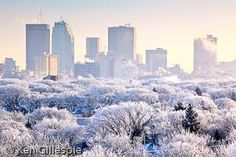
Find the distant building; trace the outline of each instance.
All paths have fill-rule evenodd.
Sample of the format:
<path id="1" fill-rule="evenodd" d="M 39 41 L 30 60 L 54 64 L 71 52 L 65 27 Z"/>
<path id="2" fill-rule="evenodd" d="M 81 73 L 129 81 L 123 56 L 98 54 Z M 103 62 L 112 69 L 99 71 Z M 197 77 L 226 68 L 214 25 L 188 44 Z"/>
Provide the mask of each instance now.
<path id="1" fill-rule="evenodd" d="M 107 55 L 103 54 L 105 53 L 100 52 L 96 55 L 95 59 L 95 63 L 97 63 L 99 65 L 100 77 L 109 77 L 109 66 L 108 68 L 109 64 L 109 61 Z"/>
<path id="2" fill-rule="evenodd" d="M 99 52 L 99 38 L 89 37 L 90 38 L 86 38 L 86 58 L 92 59 L 94 60 L 96 56 Z"/>
<path id="3" fill-rule="evenodd" d="M 60 70 L 60 57 L 57 55 L 48 55 L 49 60 L 48 69 L 48 75 L 51 76 L 59 76 Z"/>
<path id="4" fill-rule="evenodd" d="M 49 54 L 45 53 L 41 55 L 38 55 L 36 58 L 35 64 L 34 68 L 35 66 L 34 72 L 34 76 L 40 77 L 43 76 L 47 76 L 48 74 L 48 65 L 49 67 L 48 63 L 49 65 L 48 55 Z"/>
<path id="5" fill-rule="evenodd" d="M 0 63 L 0 77 L 1 79 L 4 75 L 4 64 Z"/>
<path id="6" fill-rule="evenodd" d="M 3 72 L 5 67 L 6 66 L 2 63 L 0 63 L 0 72 Z"/>
<path id="7" fill-rule="evenodd" d="M 4 67 L 6 71 L 15 71 L 17 69 L 16 62 L 13 58 L 5 58 L 5 63 Z"/>
<path id="8" fill-rule="evenodd" d="M 194 40 L 194 71 L 209 70 L 217 63 L 217 38 L 211 35 L 207 35 L 206 37 L 200 38 Z"/>
<path id="9" fill-rule="evenodd" d="M 219 69 L 223 72 L 224 72 L 234 78 L 236 78 L 236 73 L 235 69 L 236 65 L 236 60 L 227 62 L 222 62 L 218 65 L 218 69 Z M 226 76 L 225 73 L 224 76 Z"/>
<path id="10" fill-rule="evenodd" d="M 143 64 L 143 55 L 141 54 L 136 54 L 136 63 L 139 64 Z"/>
<path id="11" fill-rule="evenodd" d="M 135 54 L 135 31 L 134 27 L 126 26 L 120 26 L 116 27 L 109 27 L 108 30 L 108 56 L 110 57 L 114 57 L 114 58 L 119 56 L 129 60 L 134 60 Z"/>
<path id="12" fill-rule="evenodd" d="M 98 64 L 93 62 L 85 62 L 84 64 L 80 63 L 75 64 L 75 75 L 76 77 L 80 76 L 84 77 L 88 77 L 92 76 L 98 78 L 96 77 L 100 77 L 100 68 Z"/>
<path id="13" fill-rule="evenodd" d="M 36 57 L 37 57 L 44 54 L 45 52 L 49 54 L 50 52 L 50 26 L 47 24 L 26 24 L 26 70 L 33 71 L 34 71 L 35 67 L 35 61 Z"/>
<path id="14" fill-rule="evenodd" d="M 165 50 L 161 48 L 158 48 L 154 50 L 146 50 L 146 66 L 148 71 L 152 72 L 156 71 L 160 68 L 167 68 L 167 50 Z"/>
<path id="15" fill-rule="evenodd" d="M 138 68 L 134 62 L 130 60 L 125 59 L 122 57 L 118 57 L 113 60 L 112 61 L 112 65 L 114 69 L 112 76 L 112 77 L 116 78 L 129 79 L 134 79 L 138 77 Z"/>
<path id="16" fill-rule="evenodd" d="M 5 78 L 19 78 L 19 79 L 23 78 L 23 77 L 22 73 L 19 72 L 19 68 L 16 64 L 16 61 L 12 58 L 5 58 L 5 60 L 4 64 L 0 64 L 0 77 Z"/>
<path id="17" fill-rule="evenodd" d="M 50 54 L 46 54 L 46 53 L 43 55 L 38 56 L 38 57 L 35 63 L 35 75 L 40 77 L 43 76 L 59 76 L 59 56 Z"/>
<path id="18" fill-rule="evenodd" d="M 60 60 L 59 59 L 60 67 L 60 72 L 63 74 L 68 75 L 70 76 L 74 74 L 74 38 L 71 30 L 68 24 L 63 21 L 59 21 L 61 22 L 56 22 L 54 25 L 52 35 L 52 53 L 59 56 Z"/>

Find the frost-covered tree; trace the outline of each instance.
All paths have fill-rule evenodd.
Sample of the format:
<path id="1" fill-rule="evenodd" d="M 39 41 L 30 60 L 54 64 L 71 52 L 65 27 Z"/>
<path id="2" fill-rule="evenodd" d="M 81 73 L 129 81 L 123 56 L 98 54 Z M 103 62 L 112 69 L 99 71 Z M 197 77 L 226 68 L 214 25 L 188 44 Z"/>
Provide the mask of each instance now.
<path id="1" fill-rule="evenodd" d="M 164 138 L 162 143 L 161 141 L 161 148 L 162 148 L 164 152 L 164 156 L 173 157 L 194 157 L 192 156 L 203 157 L 207 156 L 210 157 L 214 157 L 215 155 L 215 154 L 207 145 L 207 141 L 208 137 L 206 136 L 198 136 L 194 134 L 188 133 L 181 133 L 183 134 L 179 134 L 173 135 L 173 137 L 168 139 Z"/>
<path id="2" fill-rule="evenodd" d="M 181 103 L 178 103 L 174 108 L 175 111 L 184 110 L 187 108 L 185 107 L 183 107 L 185 106 Z"/>
<path id="3" fill-rule="evenodd" d="M 94 146 L 91 150 L 85 152 L 80 156 L 83 157 L 118 157 L 118 155 L 111 151 L 102 147 L 103 146 L 98 145 Z"/>
<path id="4" fill-rule="evenodd" d="M 0 101 L 2 101 L 3 102 L 6 109 L 6 110 L 11 111 L 18 111 L 27 112 L 27 109 L 22 106 L 19 105 L 19 101 L 23 98 L 27 96 L 29 93 L 29 91 L 25 88 L 21 86 L 17 85 L 3 85 L 1 86 L 0 87 Z"/>
<path id="5" fill-rule="evenodd" d="M 43 107 L 39 109 L 38 109 L 31 113 L 27 115 L 27 120 L 28 118 L 33 125 L 41 121 L 45 118 L 53 119 L 54 118 L 58 120 L 65 120 L 69 122 L 76 123 L 76 120 L 74 116 L 66 110 L 65 109 L 61 110 L 59 110 L 56 108 Z"/>
<path id="6" fill-rule="evenodd" d="M 107 134 L 111 134 L 120 136 L 124 135 L 128 136 L 132 144 L 133 142 L 134 144 L 135 139 L 143 136 L 146 126 L 147 128 L 148 124 L 153 117 L 153 108 L 147 104 L 143 102 L 125 102 L 127 103 L 122 103 L 118 105 L 114 105 L 107 107 L 101 108 L 103 109 L 98 110 L 94 117 L 93 116 L 94 120 L 91 124 L 93 134 L 99 134 L 103 137 L 107 135 Z"/>
<path id="7" fill-rule="evenodd" d="M 231 144 L 226 147 L 225 152 L 226 156 L 229 157 L 235 157 L 236 151 L 236 143 L 235 142 Z"/>
<path id="8" fill-rule="evenodd" d="M 198 115 L 196 111 L 193 108 L 191 104 L 190 103 L 187 109 L 186 108 L 186 113 L 185 118 L 182 123 L 183 128 L 187 131 L 195 133 L 199 133 L 201 130 L 201 128 L 200 123 L 198 119 Z"/>

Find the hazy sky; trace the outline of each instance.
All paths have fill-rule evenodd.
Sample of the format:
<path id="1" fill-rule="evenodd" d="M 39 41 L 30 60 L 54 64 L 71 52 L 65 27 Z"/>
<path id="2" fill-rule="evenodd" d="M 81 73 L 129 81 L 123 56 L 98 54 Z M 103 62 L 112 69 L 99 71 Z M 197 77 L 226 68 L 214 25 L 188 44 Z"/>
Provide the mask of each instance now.
<path id="1" fill-rule="evenodd" d="M 58 21 L 61 15 L 70 25 L 75 37 L 75 45 L 76 61 L 82 57 L 85 51 L 85 38 L 88 36 L 97 36 L 101 38 L 101 49 L 107 50 L 107 27 L 125 24 L 130 24 L 136 28 L 137 50 L 138 53 L 144 53 L 146 49 L 150 49 L 162 47 L 168 50 L 168 61 L 169 65 L 180 64 L 184 69 L 188 71 L 192 69 L 193 56 L 193 39 L 208 34 L 213 34 L 219 38 L 218 51 L 218 60 L 223 61 L 232 60 L 236 59 L 236 0 L 0 0 L 0 62 L 7 56 L 16 58 L 17 64 L 24 68 L 25 66 L 25 24 L 35 22 L 38 16 L 39 8 L 41 8 L 44 21 L 52 26 L 55 21 Z"/>

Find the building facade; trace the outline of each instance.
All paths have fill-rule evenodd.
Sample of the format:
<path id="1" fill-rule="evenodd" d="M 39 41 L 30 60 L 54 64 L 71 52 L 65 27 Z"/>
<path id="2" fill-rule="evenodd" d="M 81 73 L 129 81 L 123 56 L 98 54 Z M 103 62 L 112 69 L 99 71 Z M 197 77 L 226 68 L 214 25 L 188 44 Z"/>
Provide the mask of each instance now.
<path id="1" fill-rule="evenodd" d="M 87 38 L 86 39 L 86 58 L 88 58 L 94 60 L 96 56 L 99 52 L 99 38 L 91 37 Z"/>
<path id="2" fill-rule="evenodd" d="M 60 65 L 59 60 L 60 60 L 58 55 L 46 54 L 45 52 L 45 54 L 38 56 L 38 57 L 35 63 L 35 68 L 36 68 L 35 72 L 35 76 L 41 77 L 44 76 L 59 76 L 60 70 L 59 72 L 59 67 Z"/>
<path id="3" fill-rule="evenodd" d="M 129 60 L 134 60 L 135 58 L 135 29 L 134 27 L 126 26 L 120 26 L 116 27 L 109 27 L 108 30 L 108 56 L 111 57 L 122 57 Z"/>
<path id="4" fill-rule="evenodd" d="M 59 70 L 60 68 L 60 73 L 63 74 L 70 76 L 72 76 L 74 73 L 74 38 L 71 30 L 68 24 L 64 21 L 59 21 L 61 22 L 56 22 L 54 25 L 52 35 L 52 54 L 59 56 L 59 61 L 60 65 Z"/>
<path id="5" fill-rule="evenodd" d="M 26 70 L 33 71 L 35 71 L 35 62 L 37 57 L 44 54 L 46 52 L 48 55 L 50 52 L 50 26 L 47 24 L 26 24 Z"/>
<path id="6" fill-rule="evenodd" d="M 109 64 L 108 59 L 107 54 L 106 56 L 103 52 L 99 52 L 96 56 L 95 59 L 95 63 L 97 63 L 99 65 L 100 77 L 104 77 L 105 78 L 109 77 L 109 66 L 108 68 Z"/>
<path id="7" fill-rule="evenodd" d="M 211 35 L 207 35 L 206 37 L 200 38 L 194 40 L 194 71 L 205 70 L 210 70 L 217 62 L 217 38 Z"/>
<path id="8" fill-rule="evenodd" d="M 84 64 L 80 63 L 75 64 L 75 75 L 76 77 L 80 76 L 85 77 L 89 77 L 91 76 L 96 77 L 94 78 L 100 77 L 100 68 L 98 64 L 93 62 L 85 62 Z"/>
<path id="9" fill-rule="evenodd" d="M 158 48 L 154 50 L 146 50 L 146 66 L 148 71 L 152 72 L 156 71 L 160 68 L 167 68 L 167 50 L 160 48 Z"/>

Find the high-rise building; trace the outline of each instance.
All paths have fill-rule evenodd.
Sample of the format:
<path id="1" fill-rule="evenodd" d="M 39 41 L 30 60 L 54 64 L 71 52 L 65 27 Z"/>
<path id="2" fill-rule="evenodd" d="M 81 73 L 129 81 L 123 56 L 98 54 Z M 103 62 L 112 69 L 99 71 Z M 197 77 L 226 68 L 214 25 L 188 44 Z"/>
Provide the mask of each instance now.
<path id="1" fill-rule="evenodd" d="M 59 21 L 61 22 L 56 22 L 54 25 L 52 35 L 52 54 L 58 55 L 59 57 L 60 68 L 60 72 L 63 74 L 69 75 L 70 76 L 74 74 L 74 38 L 71 30 L 67 23 L 64 21 Z"/>
<path id="2" fill-rule="evenodd" d="M 153 72 L 157 70 L 162 67 L 163 68 L 167 68 L 167 50 L 165 50 L 161 48 L 157 48 L 156 50 L 146 50 L 146 66 L 148 71 Z"/>
<path id="3" fill-rule="evenodd" d="M 108 56 L 111 57 L 122 57 L 128 60 L 134 60 L 135 54 L 135 31 L 134 27 L 126 26 L 120 26 L 116 27 L 109 27 L 108 30 Z"/>
<path id="4" fill-rule="evenodd" d="M 216 65 L 217 59 L 217 38 L 211 35 L 207 35 L 206 37 L 200 38 L 194 40 L 194 71 L 205 70 L 209 70 L 215 63 Z"/>
<path id="5" fill-rule="evenodd" d="M 50 26 L 47 24 L 26 24 L 26 70 L 33 71 L 35 71 L 35 59 L 38 57 L 36 56 L 42 55 L 46 52 L 48 55 L 50 52 Z"/>
<path id="6" fill-rule="evenodd" d="M 94 60 L 96 56 L 99 52 L 99 38 L 91 37 L 87 38 L 86 39 L 86 58 L 92 59 Z"/>

